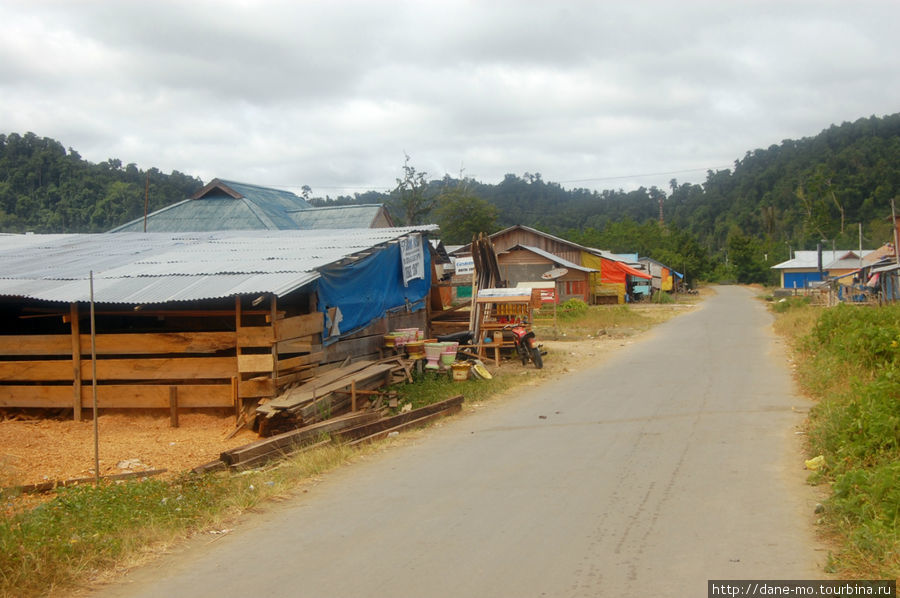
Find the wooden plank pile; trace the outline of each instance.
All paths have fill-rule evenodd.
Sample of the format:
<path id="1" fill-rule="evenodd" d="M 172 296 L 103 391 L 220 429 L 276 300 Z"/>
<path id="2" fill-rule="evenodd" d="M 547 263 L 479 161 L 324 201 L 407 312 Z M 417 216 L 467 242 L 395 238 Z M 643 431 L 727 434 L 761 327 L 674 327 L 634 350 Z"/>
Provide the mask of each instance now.
<path id="1" fill-rule="evenodd" d="M 411 362 L 397 356 L 379 360 L 363 360 L 330 370 L 301 385 L 287 391 L 277 398 L 256 407 L 256 420 L 260 437 L 317 422 L 347 411 L 354 412 L 368 405 L 369 399 L 380 396 L 380 389 L 401 380 L 411 381 Z"/>
<path id="2" fill-rule="evenodd" d="M 221 453 L 219 460 L 199 466 L 193 470 L 200 473 L 226 469 L 241 470 L 257 468 L 277 459 L 334 442 L 355 445 L 376 440 L 415 426 L 419 426 L 437 419 L 460 411 L 464 400 L 462 394 L 452 398 L 390 417 L 382 417 L 377 411 L 367 411 L 347 414 L 264 439 Z"/>

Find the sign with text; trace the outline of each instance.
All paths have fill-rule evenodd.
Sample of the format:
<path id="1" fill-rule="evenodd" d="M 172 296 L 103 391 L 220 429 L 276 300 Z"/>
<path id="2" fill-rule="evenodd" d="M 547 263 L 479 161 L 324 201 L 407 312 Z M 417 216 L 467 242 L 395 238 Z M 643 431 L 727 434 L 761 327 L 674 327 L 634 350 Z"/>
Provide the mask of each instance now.
<path id="1" fill-rule="evenodd" d="M 459 257 L 455 258 L 455 274 L 460 275 L 473 274 L 475 269 L 474 266 L 474 258 L 470 256 L 466 257 Z"/>
<path id="2" fill-rule="evenodd" d="M 422 237 L 418 234 L 413 234 L 399 240 L 401 255 L 403 274 L 403 280 L 405 287 L 411 279 L 424 279 L 425 275 L 424 270 L 424 257 Z"/>

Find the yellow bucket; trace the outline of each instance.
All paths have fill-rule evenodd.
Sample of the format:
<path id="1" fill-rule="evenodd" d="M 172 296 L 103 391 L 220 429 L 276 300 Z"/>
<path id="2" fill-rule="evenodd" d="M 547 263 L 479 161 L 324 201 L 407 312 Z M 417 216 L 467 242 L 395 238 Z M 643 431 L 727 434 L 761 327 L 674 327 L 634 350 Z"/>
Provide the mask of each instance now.
<path id="1" fill-rule="evenodd" d="M 451 365 L 452 375 L 452 379 L 455 381 L 463 381 L 468 380 L 471 366 L 470 362 L 456 362 Z"/>

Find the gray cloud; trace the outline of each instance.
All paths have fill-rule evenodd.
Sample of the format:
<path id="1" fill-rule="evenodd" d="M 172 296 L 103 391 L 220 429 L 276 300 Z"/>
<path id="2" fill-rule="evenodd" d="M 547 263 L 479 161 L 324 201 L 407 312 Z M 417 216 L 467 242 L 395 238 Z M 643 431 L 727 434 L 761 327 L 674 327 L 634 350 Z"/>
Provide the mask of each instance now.
<path id="1" fill-rule="evenodd" d="M 900 4 L 886 1 L 605 2 L 457 1 L 232 2 L 9 2 L 0 4 L 0 21 L 11 25 L 0 39 L 0 130 L 52 136 L 94 162 L 113 157 L 142 166 L 284 186 L 311 185 L 317 194 L 393 187 L 407 152 L 415 166 L 435 177 L 460 173 L 495 183 L 507 173 L 541 172 L 546 179 L 597 189 L 702 180 L 705 169 L 725 166 L 756 148 L 817 133 L 833 123 L 898 111 L 900 43 L 891 29 L 900 14 Z"/>

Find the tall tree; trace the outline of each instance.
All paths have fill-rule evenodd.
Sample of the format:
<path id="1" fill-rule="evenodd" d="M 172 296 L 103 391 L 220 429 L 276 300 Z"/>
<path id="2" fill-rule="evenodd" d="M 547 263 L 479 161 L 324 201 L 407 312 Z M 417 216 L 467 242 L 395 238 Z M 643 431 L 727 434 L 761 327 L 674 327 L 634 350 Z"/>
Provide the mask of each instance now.
<path id="1" fill-rule="evenodd" d="M 394 203 L 400 211 L 403 224 L 408 225 L 423 224 L 425 216 L 429 214 L 434 204 L 434 198 L 430 196 L 426 171 L 417 171 L 415 167 L 410 164 L 411 157 L 405 154 L 402 178 L 396 178 L 397 185 L 394 191 Z"/>
<path id="2" fill-rule="evenodd" d="M 442 240 L 448 244 L 468 244 L 476 234 L 482 232 L 488 234 L 495 232 L 497 228 L 496 222 L 498 211 L 496 207 L 473 194 L 470 190 L 467 181 L 460 181 L 440 195 L 437 200 L 435 209 L 436 221 L 440 228 Z"/>

